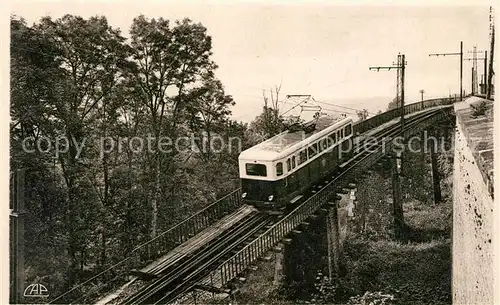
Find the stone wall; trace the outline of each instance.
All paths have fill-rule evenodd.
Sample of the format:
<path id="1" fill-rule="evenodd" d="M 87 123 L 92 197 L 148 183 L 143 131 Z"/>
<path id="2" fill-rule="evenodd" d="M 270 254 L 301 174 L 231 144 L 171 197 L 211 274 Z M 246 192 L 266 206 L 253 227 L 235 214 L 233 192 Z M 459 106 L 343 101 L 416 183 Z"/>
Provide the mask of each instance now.
<path id="1" fill-rule="evenodd" d="M 459 104 L 455 107 L 457 116 L 457 129 L 455 137 L 454 173 L 453 190 L 454 201 L 453 216 L 452 282 L 453 304 L 493 304 L 494 293 L 492 232 L 493 228 L 493 203 L 492 174 L 493 154 L 492 117 L 484 116 L 473 118 L 471 105 L 481 101 L 469 100 Z"/>

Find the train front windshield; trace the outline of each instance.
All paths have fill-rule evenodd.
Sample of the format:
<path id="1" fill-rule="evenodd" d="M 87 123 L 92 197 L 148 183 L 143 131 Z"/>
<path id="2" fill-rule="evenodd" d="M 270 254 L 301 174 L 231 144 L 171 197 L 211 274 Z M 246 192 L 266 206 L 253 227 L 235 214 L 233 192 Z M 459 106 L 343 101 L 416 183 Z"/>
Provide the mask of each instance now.
<path id="1" fill-rule="evenodd" d="M 246 163 L 246 174 L 252 176 L 257 176 L 266 177 L 267 175 L 267 170 L 266 165 L 262 164 Z"/>

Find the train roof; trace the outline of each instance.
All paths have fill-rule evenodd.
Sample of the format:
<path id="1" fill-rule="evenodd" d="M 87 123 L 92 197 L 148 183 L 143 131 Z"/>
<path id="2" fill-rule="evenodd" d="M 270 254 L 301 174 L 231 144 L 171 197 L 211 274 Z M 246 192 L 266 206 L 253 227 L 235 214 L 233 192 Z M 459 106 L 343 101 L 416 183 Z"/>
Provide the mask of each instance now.
<path id="1" fill-rule="evenodd" d="M 352 121 L 350 118 L 335 118 L 328 116 L 320 116 L 317 120 L 315 128 L 312 132 L 306 133 L 304 130 L 294 131 L 287 130 L 240 153 L 239 159 L 248 160 L 273 161 L 283 158 L 316 140 L 331 132 L 331 131 Z M 313 120 L 305 124 L 307 125 L 315 122 L 316 120 Z"/>

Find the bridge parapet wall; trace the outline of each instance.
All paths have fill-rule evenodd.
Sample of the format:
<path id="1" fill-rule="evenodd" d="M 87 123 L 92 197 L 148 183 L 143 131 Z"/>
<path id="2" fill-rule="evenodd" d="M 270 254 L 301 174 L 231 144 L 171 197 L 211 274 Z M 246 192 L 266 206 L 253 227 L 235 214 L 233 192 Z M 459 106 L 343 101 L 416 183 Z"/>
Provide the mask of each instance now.
<path id="1" fill-rule="evenodd" d="M 487 108 L 492 106 L 492 102 L 476 98 L 470 98 L 463 102 L 455 105 L 457 120 L 457 128 L 455 136 L 454 167 L 453 198 L 453 223 L 452 280 L 453 304 L 493 304 L 493 250 L 492 246 L 493 220 L 493 120 L 492 113 L 473 117 L 473 110 L 472 105 L 485 101 Z"/>

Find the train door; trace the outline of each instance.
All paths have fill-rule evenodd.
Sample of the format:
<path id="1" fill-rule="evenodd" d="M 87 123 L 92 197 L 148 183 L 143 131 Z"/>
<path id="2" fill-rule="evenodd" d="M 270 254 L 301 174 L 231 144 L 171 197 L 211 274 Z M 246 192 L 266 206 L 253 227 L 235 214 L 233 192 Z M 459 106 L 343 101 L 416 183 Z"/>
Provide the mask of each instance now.
<path id="1" fill-rule="evenodd" d="M 311 159 L 317 156 L 318 152 L 318 147 L 317 143 L 315 143 L 308 147 L 308 154 L 309 162 L 307 166 L 309 175 L 308 180 L 308 184 L 310 184 L 315 183 L 320 175 L 319 160 L 319 158 L 312 160 Z"/>
<path id="2" fill-rule="evenodd" d="M 307 165 L 303 163 L 307 163 L 307 149 L 303 149 L 305 150 L 300 151 L 298 156 L 297 165 L 298 166 L 303 165 L 302 167 L 297 170 L 297 179 L 298 187 L 301 189 L 305 188 L 308 184 L 309 180 L 309 174 L 308 165 Z"/>
<path id="3" fill-rule="evenodd" d="M 339 162 L 338 157 L 339 146 L 337 145 L 336 144 L 332 150 L 331 159 L 332 163 L 332 167 L 335 169 Z"/>
<path id="4" fill-rule="evenodd" d="M 323 139 L 319 144 L 321 146 L 321 150 L 323 153 L 321 157 L 320 165 L 321 169 L 321 176 L 324 177 L 329 173 L 330 169 L 329 158 L 329 154 L 325 152 L 328 148 L 328 143 L 327 139 Z"/>
<path id="5" fill-rule="evenodd" d="M 320 175 L 321 177 L 325 177 L 328 172 L 328 169 L 327 158 L 325 154 L 324 154 L 319 158 L 320 160 L 319 164 L 320 168 Z"/>
<path id="6" fill-rule="evenodd" d="M 287 163 L 287 168 L 289 168 L 289 173 L 287 177 L 287 186 L 288 194 L 292 193 L 296 190 L 297 186 L 297 179 L 296 162 L 296 158 L 294 155 L 289 158 L 288 159 Z"/>

